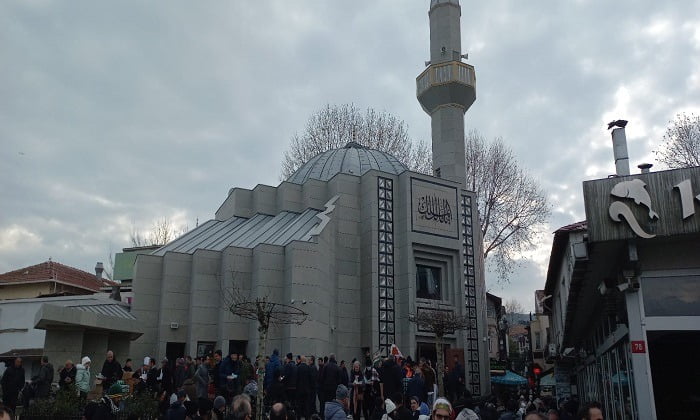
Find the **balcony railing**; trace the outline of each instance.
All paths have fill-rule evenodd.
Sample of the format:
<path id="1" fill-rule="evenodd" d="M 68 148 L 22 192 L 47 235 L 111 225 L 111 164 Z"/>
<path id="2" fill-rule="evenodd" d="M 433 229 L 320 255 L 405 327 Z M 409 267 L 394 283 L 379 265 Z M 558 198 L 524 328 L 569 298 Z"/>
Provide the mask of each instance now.
<path id="1" fill-rule="evenodd" d="M 430 87 L 436 85 L 444 84 L 452 82 L 458 82 L 466 85 L 475 86 L 475 74 L 473 66 L 457 61 L 453 61 L 435 65 L 431 65 L 422 73 L 417 77 L 417 97 Z"/>

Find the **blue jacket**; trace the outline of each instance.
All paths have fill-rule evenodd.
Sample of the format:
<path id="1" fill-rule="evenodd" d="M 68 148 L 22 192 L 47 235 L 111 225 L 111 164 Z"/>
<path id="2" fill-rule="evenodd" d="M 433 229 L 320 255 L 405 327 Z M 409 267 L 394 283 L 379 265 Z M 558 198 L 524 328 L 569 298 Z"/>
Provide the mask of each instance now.
<path id="1" fill-rule="evenodd" d="M 281 371 L 281 363 L 279 359 L 279 355 L 277 351 L 274 351 L 270 358 L 270 361 L 266 364 L 265 368 L 264 385 L 264 389 L 267 390 L 272 383 L 275 377 L 275 373 Z"/>
<path id="2" fill-rule="evenodd" d="M 343 406 L 340 402 L 336 400 L 325 402 L 324 417 L 325 420 L 346 420 L 347 416 Z"/>

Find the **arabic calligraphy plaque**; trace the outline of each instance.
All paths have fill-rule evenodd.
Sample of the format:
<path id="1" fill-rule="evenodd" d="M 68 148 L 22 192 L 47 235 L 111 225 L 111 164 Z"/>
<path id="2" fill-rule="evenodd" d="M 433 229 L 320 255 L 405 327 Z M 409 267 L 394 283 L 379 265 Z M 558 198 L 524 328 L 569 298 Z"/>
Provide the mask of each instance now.
<path id="1" fill-rule="evenodd" d="M 459 235 L 459 220 L 457 194 L 457 188 L 411 177 L 411 196 L 412 230 L 416 232 L 424 233 L 458 239 Z"/>

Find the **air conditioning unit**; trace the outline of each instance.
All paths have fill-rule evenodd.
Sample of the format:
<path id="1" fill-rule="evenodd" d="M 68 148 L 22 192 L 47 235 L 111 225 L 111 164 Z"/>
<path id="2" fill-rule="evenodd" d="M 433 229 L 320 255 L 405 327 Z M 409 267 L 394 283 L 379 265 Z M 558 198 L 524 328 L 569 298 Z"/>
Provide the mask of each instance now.
<path id="1" fill-rule="evenodd" d="M 556 344 L 549 344 L 548 348 L 550 357 L 556 357 L 557 355 L 557 348 Z"/>
<path id="2" fill-rule="evenodd" d="M 179 327 L 179 323 L 175 322 L 171 322 L 170 324 L 170 328 L 173 329 L 178 329 Z"/>

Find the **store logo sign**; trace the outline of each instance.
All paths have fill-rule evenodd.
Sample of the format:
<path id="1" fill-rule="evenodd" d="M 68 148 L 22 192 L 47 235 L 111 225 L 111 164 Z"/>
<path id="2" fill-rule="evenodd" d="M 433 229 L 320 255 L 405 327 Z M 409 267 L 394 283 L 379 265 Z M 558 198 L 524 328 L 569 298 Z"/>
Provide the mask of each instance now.
<path id="1" fill-rule="evenodd" d="M 614 197 L 631 200 L 638 206 L 645 207 L 650 221 L 658 220 L 660 215 L 652 209 L 651 198 L 646 188 L 646 183 L 639 179 L 630 180 L 617 183 L 612 189 L 610 193 Z M 621 201 L 613 201 L 610 205 L 608 211 L 610 218 L 616 222 L 620 222 L 625 221 L 636 235 L 643 238 L 652 238 L 657 235 L 648 233 L 641 227 L 639 222 L 635 217 L 629 205 Z M 694 197 L 692 184 L 690 179 L 686 179 L 681 182 L 673 186 L 673 190 L 679 193 L 683 221 L 695 214 L 694 200 L 700 201 L 700 194 Z"/>
<path id="2" fill-rule="evenodd" d="M 652 210 L 651 199 L 646 189 L 646 185 L 641 179 L 635 179 L 630 181 L 624 181 L 617 184 L 613 187 L 610 194 L 616 197 L 623 198 L 627 198 L 633 200 L 635 204 L 645 206 L 648 210 L 648 216 L 650 220 L 659 219 L 658 214 Z M 623 218 L 637 236 L 644 238 L 652 238 L 657 235 L 647 233 L 642 229 L 629 206 L 621 201 L 613 201 L 610 205 L 608 211 L 612 220 L 616 222 L 622 222 Z"/>

